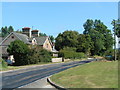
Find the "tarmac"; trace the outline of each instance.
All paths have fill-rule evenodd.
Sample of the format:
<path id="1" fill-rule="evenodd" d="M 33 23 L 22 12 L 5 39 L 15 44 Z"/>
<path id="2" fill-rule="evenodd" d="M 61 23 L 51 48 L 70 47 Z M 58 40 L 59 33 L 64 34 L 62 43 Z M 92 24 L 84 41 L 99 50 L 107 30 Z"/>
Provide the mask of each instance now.
<path id="1" fill-rule="evenodd" d="M 43 87 L 43 89 L 48 88 L 46 89 L 50 88 L 49 89 L 51 88 L 53 90 L 59 90 L 57 89 L 48 83 L 47 80 L 48 77 L 44 77 L 46 78 L 43 78 L 39 80 L 33 82 L 29 84 L 19 87 L 17 87 L 22 89 L 23 88 L 38 88 L 42 89 Z"/>

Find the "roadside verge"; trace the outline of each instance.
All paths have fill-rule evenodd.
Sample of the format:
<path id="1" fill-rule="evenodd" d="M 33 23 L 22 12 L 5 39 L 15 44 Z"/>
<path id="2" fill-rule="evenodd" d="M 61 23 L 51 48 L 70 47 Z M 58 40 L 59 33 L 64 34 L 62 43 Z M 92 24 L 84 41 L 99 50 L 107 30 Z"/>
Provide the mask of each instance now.
<path id="1" fill-rule="evenodd" d="M 67 90 L 65 88 L 59 85 L 58 85 L 51 81 L 50 77 L 48 77 L 47 80 L 48 83 L 51 84 L 51 85 L 59 90 Z"/>

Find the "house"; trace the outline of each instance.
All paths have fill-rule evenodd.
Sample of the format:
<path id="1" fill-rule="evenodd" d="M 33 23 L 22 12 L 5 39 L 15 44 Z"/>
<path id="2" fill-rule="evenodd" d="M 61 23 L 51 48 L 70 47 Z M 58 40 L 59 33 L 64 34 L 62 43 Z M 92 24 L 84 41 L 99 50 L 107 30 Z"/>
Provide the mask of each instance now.
<path id="1" fill-rule="evenodd" d="M 8 57 L 8 53 L 7 52 L 8 44 L 9 46 L 11 42 L 16 40 L 20 40 L 24 42 L 25 44 L 30 45 L 38 45 L 42 47 L 47 50 L 52 52 L 53 48 L 53 46 L 49 37 L 47 36 L 39 36 L 39 30 L 30 30 L 32 29 L 28 27 L 24 27 L 23 29 L 22 27 L 22 33 L 11 32 L 7 37 L 3 40 L 2 41 L 0 44 L 0 46 L 2 50 L 2 58 L 3 58 L 7 59 Z"/>

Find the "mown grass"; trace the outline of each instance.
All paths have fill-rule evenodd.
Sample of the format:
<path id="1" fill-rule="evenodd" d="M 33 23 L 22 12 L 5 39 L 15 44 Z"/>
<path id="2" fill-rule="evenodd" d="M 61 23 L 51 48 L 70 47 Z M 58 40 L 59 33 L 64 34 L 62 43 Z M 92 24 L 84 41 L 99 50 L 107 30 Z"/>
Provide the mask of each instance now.
<path id="1" fill-rule="evenodd" d="M 51 78 L 51 80 L 57 84 L 66 88 L 118 88 L 118 63 L 117 61 L 113 62 L 115 61 L 110 62 L 100 61 L 95 61 L 97 62 L 93 62 L 79 66 L 69 69 L 54 75 Z"/>

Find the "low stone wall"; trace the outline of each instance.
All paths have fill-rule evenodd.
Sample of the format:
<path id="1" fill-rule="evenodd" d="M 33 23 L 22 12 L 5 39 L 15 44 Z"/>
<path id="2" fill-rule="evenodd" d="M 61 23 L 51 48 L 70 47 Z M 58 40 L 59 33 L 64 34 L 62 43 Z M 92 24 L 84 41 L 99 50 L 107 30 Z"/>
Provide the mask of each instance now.
<path id="1" fill-rule="evenodd" d="M 52 62 L 62 62 L 62 58 L 52 58 Z M 71 59 L 64 59 L 64 61 L 69 61 Z"/>
<path id="2" fill-rule="evenodd" d="M 62 62 L 62 58 L 52 58 L 52 62 Z"/>

